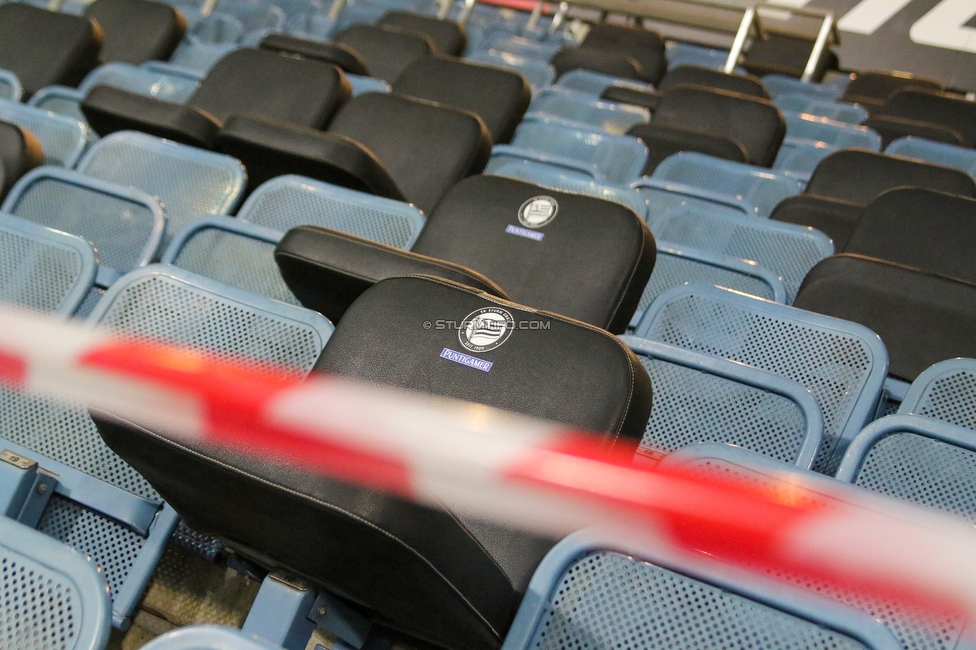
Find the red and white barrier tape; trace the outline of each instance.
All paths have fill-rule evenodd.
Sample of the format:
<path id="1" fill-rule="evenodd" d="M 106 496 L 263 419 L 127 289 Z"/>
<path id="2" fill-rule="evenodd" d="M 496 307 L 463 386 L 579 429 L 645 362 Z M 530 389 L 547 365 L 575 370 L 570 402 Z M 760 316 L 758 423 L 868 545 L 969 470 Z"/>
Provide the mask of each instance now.
<path id="1" fill-rule="evenodd" d="M 896 506 L 867 494 L 857 508 L 842 502 L 826 507 L 798 498 L 789 485 L 774 491 L 676 468 L 664 470 L 632 465 L 633 449 L 607 453 L 598 438 L 557 425 L 478 406 L 316 376 L 303 382 L 285 380 L 242 365 L 215 361 L 199 353 L 163 346 L 126 342 L 81 326 L 0 308 L 0 380 L 20 387 L 86 403 L 145 426 L 172 434 L 290 460 L 311 470 L 430 504 L 449 503 L 469 513 L 548 535 L 562 535 L 587 526 L 601 526 L 629 539 L 679 552 L 697 551 L 752 570 L 790 573 L 896 599 L 942 615 L 976 613 L 976 530 L 964 522 L 908 506 Z"/>

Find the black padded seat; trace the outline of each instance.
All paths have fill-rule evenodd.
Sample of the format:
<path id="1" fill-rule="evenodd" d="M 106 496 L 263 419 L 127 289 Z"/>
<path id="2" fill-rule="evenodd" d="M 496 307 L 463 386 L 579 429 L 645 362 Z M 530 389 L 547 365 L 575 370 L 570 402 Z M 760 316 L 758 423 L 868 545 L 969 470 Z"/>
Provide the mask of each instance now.
<path id="1" fill-rule="evenodd" d="M 591 26 L 581 44 L 583 48 L 601 50 L 608 53 L 619 54 L 629 57 L 637 61 L 648 83 L 657 84 L 666 71 L 665 42 L 658 33 L 650 30 L 620 25 L 601 23 Z"/>
<path id="2" fill-rule="evenodd" d="M 937 82 L 928 79 L 915 77 L 908 73 L 896 72 L 864 72 L 858 74 L 851 80 L 840 99 L 844 102 L 861 104 L 870 110 L 880 108 L 890 96 L 896 92 L 905 88 L 914 88 L 924 90 L 941 91 L 941 87 Z"/>
<path id="3" fill-rule="evenodd" d="M 414 61 L 397 78 L 392 85 L 393 93 L 434 102 L 475 113 L 482 119 L 496 144 L 509 142 L 531 101 L 531 88 L 521 75 L 511 70 L 459 60 L 450 57 L 435 55 Z"/>
<path id="4" fill-rule="evenodd" d="M 700 86 L 708 88 L 727 91 L 758 98 L 764 100 L 769 100 L 770 96 L 761 79 L 753 75 L 731 74 L 709 68 L 689 65 L 681 65 L 667 72 L 655 89 L 662 93 L 681 84 L 687 84 Z"/>
<path id="5" fill-rule="evenodd" d="M 636 59 L 622 54 L 612 53 L 597 49 L 581 47 L 567 47 L 562 49 L 551 58 L 549 63 L 555 70 L 557 79 L 566 73 L 576 69 L 583 69 L 615 77 L 645 82 L 649 82 L 649 79 Z"/>
<path id="6" fill-rule="evenodd" d="M 37 138 L 29 131 L 21 126 L 6 122 L 0 121 L 0 164 L 2 164 L 3 178 L 0 184 L 0 200 L 4 197 L 19 178 L 32 169 L 44 164 L 44 157 L 42 146 Z"/>
<path id="7" fill-rule="evenodd" d="M 371 25 L 355 24 L 344 30 L 333 38 L 333 42 L 351 48 L 365 63 L 371 76 L 391 83 L 412 62 L 433 53 L 436 49 L 431 39 L 422 34 L 389 27 L 380 27 Z"/>
<path id="8" fill-rule="evenodd" d="M 375 25 L 386 28 L 390 27 L 405 31 L 419 33 L 429 38 L 433 44 L 435 52 L 456 57 L 462 54 L 467 44 L 467 35 L 465 29 L 459 24 L 449 20 L 444 20 L 407 11 L 391 10 L 383 14 Z"/>
<path id="9" fill-rule="evenodd" d="M 399 249 L 329 229 L 315 226 L 301 226 L 288 231 L 275 249 L 275 260 L 283 278 L 291 290 L 304 306 L 322 313 L 334 323 L 338 323 L 348 308 L 365 290 L 384 279 L 407 275 L 424 275 L 442 278 L 503 299 L 509 298 L 501 288 L 480 274 L 462 266 Z"/>
<path id="10" fill-rule="evenodd" d="M 898 91 L 890 96 L 878 113 L 882 116 L 934 123 L 959 131 L 963 138 L 963 146 L 970 147 L 976 146 L 976 103 L 966 100 L 960 96 L 947 93 L 917 90 L 909 88 Z"/>
<path id="11" fill-rule="evenodd" d="M 652 118 L 653 123 L 700 131 L 708 134 L 729 138 L 742 145 L 747 155 L 747 163 L 769 168 L 773 163 L 785 137 L 786 129 L 785 119 L 779 109 L 767 101 L 736 93 L 690 85 L 681 85 L 663 93 Z"/>
<path id="12" fill-rule="evenodd" d="M 627 134 L 641 139 L 648 148 L 648 159 L 641 174 L 649 177 L 661 162 L 670 155 L 684 151 L 692 151 L 736 162 L 746 163 L 747 156 L 743 146 L 730 138 L 704 133 L 697 130 L 658 124 L 653 122 L 648 124 L 636 124 L 628 130 Z"/>
<path id="13" fill-rule="evenodd" d="M 973 357 L 976 353 L 976 285 L 905 266 L 866 257 L 844 254 L 828 257 L 817 264 L 807 275 L 794 301 L 794 306 L 862 324 L 878 334 L 889 351 L 889 375 L 911 382 L 924 370 L 939 361 L 957 357 Z"/>
<path id="14" fill-rule="evenodd" d="M 368 76 L 369 70 L 365 63 L 357 53 L 347 46 L 337 43 L 313 41 L 299 38 L 283 33 L 272 33 L 265 36 L 257 46 L 261 49 L 286 54 L 333 64 L 349 74 Z"/>
<path id="15" fill-rule="evenodd" d="M 111 87 L 96 86 L 82 102 L 81 109 L 94 130 L 101 135 L 124 129 L 134 129 L 201 147 L 212 147 L 217 130 L 233 114 L 245 114 L 299 126 L 323 128 L 339 108 L 351 95 L 351 85 L 337 66 L 314 60 L 287 56 L 265 50 L 242 48 L 231 52 L 218 61 L 185 105 L 165 102 Z"/>
<path id="16" fill-rule="evenodd" d="M 802 76 L 813 49 L 814 41 L 806 38 L 767 31 L 765 38 L 755 40 L 743 57 L 742 66 L 750 73 L 760 77 L 770 74 L 779 74 L 798 78 Z M 836 53 L 829 48 L 825 48 L 815 68 L 812 81 L 821 82 L 827 71 L 839 69 L 839 61 Z"/>
<path id="17" fill-rule="evenodd" d="M 865 206 L 861 203 L 807 194 L 800 194 L 783 199 L 773 210 L 770 216 L 771 220 L 814 228 L 826 234 L 833 242 L 836 251 L 843 251 Z"/>
<path id="18" fill-rule="evenodd" d="M 646 108 L 652 112 L 656 109 L 660 99 L 660 93 L 649 91 L 645 91 L 620 85 L 613 84 L 604 89 L 600 96 L 603 99 L 610 101 Z"/>
<path id="19" fill-rule="evenodd" d="M 876 258 L 976 284 L 976 257 L 973 253 L 976 246 L 976 200 L 924 189 L 912 188 L 900 188 L 884 193 L 864 208 L 844 252 Z"/>
<path id="20" fill-rule="evenodd" d="M 864 121 L 862 125 L 874 130 L 882 137 L 882 147 L 886 148 L 890 143 L 900 138 L 908 136 L 920 137 L 957 146 L 964 146 L 964 139 L 961 133 L 954 129 L 943 125 L 927 122 L 898 118 L 876 114 Z"/>
<path id="21" fill-rule="evenodd" d="M 86 17 L 96 20 L 105 33 L 101 56 L 102 60 L 108 62 L 118 61 L 136 65 L 152 60 L 168 60 L 184 37 L 187 27 L 186 21 L 182 14 L 171 5 L 149 0 L 97 0 L 88 6 L 84 13 Z"/>
<path id="22" fill-rule="evenodd" d="M 75 87 L 93 69 L 101 63 L 100 56 L 104 33 L 98 23 L 88 18 L 53 12 L 20 3 L 0 4 L 0 67 L 13 72 L 21 82 L 25 95 L 25 100 L 44 87 L 57 84 Z"/>
<path id="23" fill-rule="evenodd" d="M 554 542 L 484 522 L 445 503 L 443 511 L 421 507 L 387 495 L 312 475 L 271 456 L 255 457 L 179 440 L 138 427 L 100 411 L 91 411 L 105 443 L 147 479 L 193 530 L 218 537 L 236 552 L 268 568 L 282 568 L 344 596 L 372 612 L 375 621 L 442 648 L 461 650 L 498 650 L 535 568 Z M 440 279 L 414 276 L 383 280 L 362 293 L 337 326 L 315 369 L 353 379 L 482 404 L 602 433 L 608 447 L 634 449 L 642 437 L 651 408 L 651 383 L 638 358 L 614 336 L 563 317 L 528 309 Z M 463 346 L 465 331 L 450 327 L 423 328 L 423 322 L 468 321 L 489 312 L 501 323 L 537 322 L 539 329 L 509 328 L 502 343 L 475 351 Z"/>

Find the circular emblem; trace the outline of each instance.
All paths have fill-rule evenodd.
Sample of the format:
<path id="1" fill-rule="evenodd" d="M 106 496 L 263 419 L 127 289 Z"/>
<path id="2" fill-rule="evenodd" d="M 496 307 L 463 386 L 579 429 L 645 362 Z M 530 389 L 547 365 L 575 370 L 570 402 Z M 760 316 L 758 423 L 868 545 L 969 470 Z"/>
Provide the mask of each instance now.
<path id="1" fill-rule="evenodd" d="M 506 341 L 514 328 L 514 319 L 508 311 L 495 307 L 486 307 L 473 312 L 464 319 L 463 326 L 459 331 L 459 338 L 461 345 L 469 351 L 478 352 L 490 351 L 499 347 Z"/>
<path id="2" fill-rule="evenodd" d="M 544 226 L 553 220 L 558 211 L 558 204 L 554 198 L 542 195 L 534 197 L 524 202 L 519 211 L 518 218 L 521 224 L 530 228 L 539 228 Z"/>

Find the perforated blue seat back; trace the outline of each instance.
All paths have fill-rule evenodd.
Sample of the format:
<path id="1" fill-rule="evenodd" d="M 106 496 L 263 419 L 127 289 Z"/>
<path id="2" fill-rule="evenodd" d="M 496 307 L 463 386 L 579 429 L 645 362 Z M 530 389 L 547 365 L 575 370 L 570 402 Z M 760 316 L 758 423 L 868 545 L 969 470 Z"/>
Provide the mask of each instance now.
<path id="1" fill-rule="evenodd" d="M 786 137 L 818 141 L 822 141 L 839 149 L 846 148 L 857 148 L 880 152 L 882 143 L 880 134 L 866 127 L 842 123 L 826 118 L 783 111 L 787 126 Z"/>
<path id="2" fill-rule="evenodd" d="M 563 88 L 557 86 L 541 90 L 529 107 L 527 115 L 536 118 L 553 118 L 596 128 L 613 135 L 623 135 L 634 125 L 648 122 L 650 117 L 648 109 L 611 102 L 602 101 L 587 93 Z"/>
<path id="3" fill-rule="evenodd" d="M 900 138 L 889 144 L 885 151 L 892 155 L 896 155 L 954 168 L 965 172 L 976 178 L 976 150 L 932 141 L 915 137 Z"/>
<path id="4" fill-rule="evenodd" d="M 95 85 L 106 85 L 123 90 L 173 103 L 184 103 L 198 88 L 199 84 L 194 80 L 161 72 L 152 68 L 140 67 L 118 62 L 111 62 L 100 66 L 88 74 L 78 88 L 85 96 Z"/>
<path id="5" fill-rule="evenodd" d="M 667 52 L 668 70 L 684 65 L 691 65 L 713 69 L 722 69 L 728 59 L 729 51 L 725 50 L 695 45 L 689 43 L 675 42 L 668 45 Z"/>
<path id="6" fill-rule="evenodd" d="M 342 232 L 399 248 L 408 249 L 413 245 L 425 221 L 421 211 L 410 204 L 374 196 L 298 176 L 282 176 L 264 183 L 251 194 L 238 213 L 239 219 L 283 233 L 292 228 L 303 225 L 314 225 L 334 229 Z"/>
<path id="7" fill-rule="evenodd" d="M 832 101 L 826 101 L 802 94 L 783 94 L 774 97 L 773 103 L 783 111 L 789 111 L 795 113 L 804 113 L 820 117 L 824 117 L 843 123 L 856 125 L 861 123 L 868 118 L 867 110 L 858 105 Z"/>
<path id="8" fill-rule="evenodd" d="M 534 90 L 538 90 L 552 84 L 555 77 L 555 71 L 548 62 L 521 56 L 499 50 L 476 51 L 466 56 L 466 59 L 487 64 L 511 69 L 522 75 Z"/>
<path id="9" fill-rule="evenodd" d="M 773 166 L 774 170 L 811 174 L 823 158 L 838 150 L 838 148 L 823 142 L 793 138 L 786 138 L 780 148 Z"/>
<path id="10" fill-rule="evenodd" d="M 632 183 L 647 205 L 648 223 L 674 209 L 694 208 L 705 211 L 722 213 L 738 216 L 756 215 L 757 209 L 745 200 L 729 195 L 724 195 L 673 182 L 659 181 L 645 178 Z"/>
<path id="11" fill-rule="evenodd" d="M 20 81 L 15 74 L 8 70 L 4 69 L 0 69 L 0 99 L 8 100 L 16 102 L 20 101 L 23 95 L 23 89 Z"/>
<path id="12" fill-rule="evenodd" d="M 211 625 L 181 627 L 156 638 L 143 647 L 144 650 L 212 650 L 222 648 L 232 648 L 236 650 L 281 650 L 280 646 L 276 646 L 266 642 L 260 638 L 237 629 Z"/>
<path id="13" fill-rule="evenodd" d="M 612 85 L 623 85 L 636 89 L 647 91 L 654 90 L 651 85 L 579 68 L 568 71 L 556 81 L 555 85 L 561 88 L 581 91 L 597 97 L 608 87 Z"/>
<path id="14" fill-rule="evenodd" d="M 976 429 L 976 359 L 954 359 L 941 362 L 929 368 L 916 378 L 898 410 L 898 414 L 914 414 L 932 418 L 970 429 Z"/>
<path id="15" fill-rule="evenodd" d="M 622 184 L 639 177 L 647 159 L 647 149 L 639 139 L 626 136 L 617 136 L 585 130 L 571 128 L 544 121 L 525 121 L 517 129 L 512 142 L 513 146 L 562 156 L 586 163 L 595 165 L 606 182 Z"/>
<path id="16" fill-rule="evenodd" d="M 198 73 L 203 77 L 222 58 L 231 51 L 237 48 L 237 44 L 210 44 L 185 40 L 177 48 L 169 62 L 178 67 Z"/>
<path id="17" fill-rule="evenodd" d="M 42 147 L 45 163 L 70 168 L 75 165 L 87 146 L 90 133 L 88 127 L 80 121 L 30 106 L 9 101 L 0 100 L 0 120 L 10 122 L 23 127 L 36 136 Z"/>

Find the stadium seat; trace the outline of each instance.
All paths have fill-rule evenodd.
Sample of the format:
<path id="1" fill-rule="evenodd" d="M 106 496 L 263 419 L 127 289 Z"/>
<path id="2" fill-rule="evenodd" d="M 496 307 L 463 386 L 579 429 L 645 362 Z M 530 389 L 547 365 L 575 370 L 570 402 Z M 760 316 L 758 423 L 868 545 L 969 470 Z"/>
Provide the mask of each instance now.
<path id="1" fill-rule="evenodd" d="M 664 41 L 658 33 L 649 30 L 605 23 L 591 25 L 581 44 L 582 48 L 623 55 L 636 61 L 643 78 L 651 84 L 656 84 L 665 72 L 666 60 L 664 54 L 665 48 Z"/>
<path id="2" fill-rule="evenodd" d="M 594 72 L 613 77 L 633 80 L 650 83 L 652 78 L 644 72 L 638 61 L 630 56 L 609 52 L 600 49 L 581 47 L 568 47 L 560 50 L 548 61 L 556 73 L 556 79 L 560 80 L 564 75 L 580 69 Z"/>
<path id="3" fill-rule="evenodd" d="M 713 69 L 695 66 L 682 65 L 670 69 L 656 87 L 658 91 L 663 92 L 680 85 L 693 85 L 745 95 L 764 100 L 770 100 L 769 93 L 759 78 L 752 75 L 727 73 Z"/>
<path id="4" fill-rule="evenodd" d="M 39 141 L 44 163 L 50 165 L 59 165 L 70 169 L 76 165 L 89 143 L 90 131 L 83 122 L 61 115 L 56 115 L 34 107 L 15 102 L 0 100 L 0 120 L 17 125 L 30 132 Z"/>
<path id="5" fill-rule="evenodd" d="M 26 128 L 9 122 L 0 121 L 0 173 L 0 199 L 6 196 L 10 189 L 23 175 L 44 162 L 44 156 L 41 144 L 35 136 Z"/>
<path id="6" fill-rule="evenodd" d="M 392 83 L 410 63 L 436 52 L 435 44 L 427 37 L 419 33 L 392 28 L 386 28 L 370 25 L 353 25 L 338 34 L 332 39 L 334 43 L 348 47 L 359 56 L 366 65 L 370 76 Z"/>
<path id="7" fill-rule="evenodd" d="M 898 139 L 906 137 L 922 138 L 951 145 L 964 146 L 965 139 L 961 132 L 954 128 L 931 122 L 881 115 L 875 115 L 864 121 L 863 125 L 877 132 L 881 137 L 883 146 L 887 146 Z"/>
<path id="8" fill-rule="evenodd" d="M 339 43 L 326 43 L 298 38 L 287 34 L 273 33 L 264 37 L 258 45 L 260 49 L 316 60 L 336 65 L 346 73 L 355 75 L 368 76 L 369 72 L 366 64 L 358 54 L 349 47 Z"/>
<path id="9" fill-rule="evenodd" d="M 898 410 L 898 415 L 916 415 L 939 420 L 970 429 L 976 429 L 976 360 L 963 358 L 941 361 L 926 369 L 913 381 Z"/>
<path id="10" fill-rule="evenodd" d="M 834 101 L 827 101 L 799 93 L 781 94 L 773 98 L 773 103 L 783 111 L 817 116 L 852 125 L 862 124 L 869 116 L 868 112 L 863 106 Z"/>
<path id="11" fill-rule="evenodd" d="M 904 137 L 893 142 L 884 150 L 890 155 L 904 157 L 960 170 L 976 178 L 976 150 L 933 141 L 917 137 Z"/>
<path id="12" fill-rule="evenodd" d="M 972 147 L 976 146 L 976 105 L 960 96 L 928 90 L 920 90 L 909 87 L 896 92 L 887 99 L 882 107 L 872 114 L 873 118 L 893 118 L 928 123 L 954 130 L 962 137 L 961 146 Z"/>
<path id="13" fill-rule="evenodd" d="M 786 136 L 790 138 L 823 142 L 837 148 L 863 149 L 873 151 L 881 151 L 883 143 L 881 136 L 870 127 L 870 120 L 864 125 L 853 125 L 823 117 L 786 111 L 784 115 L 786 122 Z"/>
<path id="14" fill-rule="evenodd" d="M 565 122 L 569 125 L 585 128 L 595 127 L 613 135 L 620 135 L 636 124 L 646 124 L 649 120 L 649 113 L 647 109 L 603 100 L 585 92 L 558 86 L 540 90 L 533 100 L 526 115 L 531 119 L 549 119 L 555 122 Z"/>
<path id="15" fill-rule="evenodd" d="M 804 72 L 814 46 L 814 40 L 770 31 L 761 38 L 756 39 L 745 53 L 741 65 L 750 73 L 760 77 L 775 74 L 800 78 Z M 815 82 L 822 81 L 827 71 L 838 69 L 839 61 L 836 53 L 829 48 L 825 48 L 815 66 L 812 77 Z"/>
<path id="16" fill-rule="evenodd" d="M 862 104 L 871 111 L 881 108 L 889 97 L 896 92 L 905 88 L 914 88 L 929 91 L 940 91 L 941 87 L 936 81 L 915 77 L 907 73 L 893 72 L 862 72 L 856 74 L 838 101 L 854 104 Z"/>
<path id="17" fill-rule="evenodd" d="M 422 34 L 431 40 L 434 47 L 434 52 L 453 57 L 461 56 L 467 44 L 467 34 L 462 26 L 450 20 L 436 18 L 432 16 L 426 16 L 415 12 L 392 10 L 384 13 L 376 23 L 378 27 L 395 29 Z"/>
<path id="18" fill-rule="evenodd" d="M 178 10 L 170 5 L 150 0 L 96 0 L 87 7 L 84 16 L 96 21 L 103 31 L 104 39 L 101 54 L 102 62 L 121 62 L 138 65 L 150 60 L 168 60 L 182 39 L 187 29 L 186 20 Z"/>

